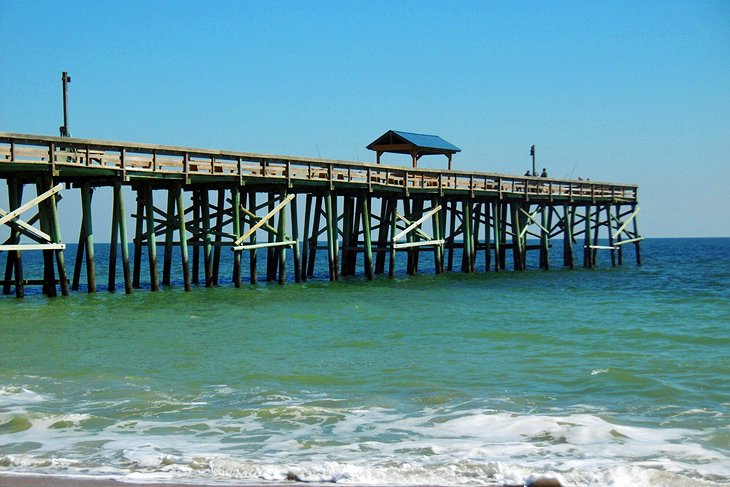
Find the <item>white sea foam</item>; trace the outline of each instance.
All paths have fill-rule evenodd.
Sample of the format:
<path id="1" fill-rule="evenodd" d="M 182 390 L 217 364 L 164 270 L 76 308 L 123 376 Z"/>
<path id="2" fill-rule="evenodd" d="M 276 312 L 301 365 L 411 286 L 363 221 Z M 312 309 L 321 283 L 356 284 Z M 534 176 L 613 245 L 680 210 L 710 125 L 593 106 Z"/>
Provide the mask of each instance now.
<path id="1" fill-rule="evenodd" d="M 3 407 L 25 404 L 38 403 L 42 402 L 48 399 L 47 397 L 23 387 L 13 386 L 4 386 L 0 388 L 0 408 Z"/>
<path id="2" fill-rule="evenodd" d="M 727 453 L 705 446 L 701 440 L 710 432 L 678 428 L 657 428 L 621 423 L 593 410 L 560 415 L 510 413 L 487 410 L 436 409 L 406 414 L 386 408 L 351 409 L 288 402 L 217 419 L 194 418 L 182 420 L 140 419 L 106 423 L 96 431 L 82 426 L 94 417 L 81 413 L 55 414 L 25 413 L 31 427 L 19 432 L 0 434 L 0 445 L 38 443 L 37 447 L 0 457 L 0 467 L 16 471 L 58 471 L 62 464 L 48 459 L 64 458 L 63 473 L 90 472 L 136 480 L 192 480 L 283 481 L 290 475 L 305 481 L 362 484 L 518 484 L 535 477 L 554 476 L 565 485 L 648 485 L 691 486 L 730 484 L 730 458 Z M 0 421 L 13 419 L 5 412 Z"/>

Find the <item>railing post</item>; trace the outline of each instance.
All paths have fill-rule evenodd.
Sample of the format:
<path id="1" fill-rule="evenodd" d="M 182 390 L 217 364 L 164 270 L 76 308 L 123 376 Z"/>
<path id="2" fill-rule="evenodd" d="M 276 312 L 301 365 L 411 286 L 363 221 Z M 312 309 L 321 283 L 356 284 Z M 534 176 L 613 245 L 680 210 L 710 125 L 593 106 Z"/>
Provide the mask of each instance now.
<path id="1" fill-rule="evenodd" d="M 51 168 L 51 174 L 52 176 L 56 175 L 55 162 L 55 143 L 51 142 L 49 145 L 49 161 Z"/>
<path id="2" fill-rule="evenodd" d="M 121 169 L 122 175 L 122 180 L 125 181 L 126 179 L 126 158 L 122 156 L 120 160 Z"/>

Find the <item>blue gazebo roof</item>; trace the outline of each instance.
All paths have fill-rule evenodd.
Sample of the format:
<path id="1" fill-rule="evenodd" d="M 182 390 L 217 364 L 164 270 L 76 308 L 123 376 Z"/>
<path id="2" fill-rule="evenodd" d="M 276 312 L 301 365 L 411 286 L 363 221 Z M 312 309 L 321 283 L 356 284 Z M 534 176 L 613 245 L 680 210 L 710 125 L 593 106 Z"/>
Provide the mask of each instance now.
<path id="1" fill-rule="evenodd" d="M 462 150 L 439 136 L 400 131 L 390 130 L 384 134 L 367 146 L 368 149 L 376 151 L 378 164 L 379 163 L 381 154 L 387 152 L 391 153 L 410 154 L 413 159 L 413 166 L 416 167 L 417 161 L 421 156 L 436 154 L 446 155 L 449 161 L 449 170 L 451 163 L 451 155 Z"/>

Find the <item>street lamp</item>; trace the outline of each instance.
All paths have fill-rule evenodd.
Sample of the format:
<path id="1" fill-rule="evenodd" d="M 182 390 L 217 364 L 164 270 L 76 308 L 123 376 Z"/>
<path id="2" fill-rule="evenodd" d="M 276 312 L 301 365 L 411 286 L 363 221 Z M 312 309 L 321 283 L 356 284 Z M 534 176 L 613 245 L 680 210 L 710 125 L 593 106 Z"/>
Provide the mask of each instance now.
<path id="1" fill-rule="evenodd" d="M 532 176 L 537 176 L 536 170 L 535 153 L 535 145 L 532 145 L 531 147 L 530 154 L 531 158 L 532 156 Z"/>
<path id="2" fill-rule="evenodd" d="M 63 104 L 63 125 L 59 127 L 60 135 L 63 137 L 71 137 L 69 130 L 68 125 L 68 85 L 71 81 L 71 79 L 67 72 L 62 72 L 62 82 Z"/>

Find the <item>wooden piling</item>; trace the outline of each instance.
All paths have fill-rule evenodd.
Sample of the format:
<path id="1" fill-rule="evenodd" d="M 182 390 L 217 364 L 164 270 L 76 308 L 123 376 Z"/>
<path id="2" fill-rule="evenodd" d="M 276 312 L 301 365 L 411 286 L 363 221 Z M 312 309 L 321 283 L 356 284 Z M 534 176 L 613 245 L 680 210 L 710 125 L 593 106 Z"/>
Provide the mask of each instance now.
<path id="1" fill-rule="evenodd" d="M 314 220 L 312 226 L 312 233 L 309 239 L 309 254 L 306 273 L 307 277 L 312 277 L 313 275 L 318 246 L 318 238 L 321 232 L 320 227 L 320 223 L 324 212 L 322 208 L 324 203 L 323 196 L 318 194 L 316 198 L 313 210 L 314 212 Z"/>
<path id="2" fill-rule="evenodd" d="M 573 214 L 573 208 L 568 204 L 563 204 L 563 218 L 562 222 L 563 228 L 563 265 L 571 269 L 574 269 L 573 246 L 573 227 L 574 223 Z"/>
<path id="3" fill-rule="evenodd" d="M 500 256 L 500 269 L 505 270 L 507 268 L 506 264 L 507 234 L 509 207 L 512 206 L 508 203 L 504 203 L 500 205 L 501 207 L 501 221 L 502 225 L 501 238 L 501 244 L 502 250 Z"/>
<path id="4" fill-rule="evenodd" d="M 302 242 L 300 276 L 302 281 L 306 281 L 308 276 L 307 267 L 308 263 L 309 243 L 310 234 L 309 233 L 311 225 L 311 216 L 313 200 L 313 197 L 311 193 L 307 193 L 305 200 L 304 231 Z"/>
<path id="5" fill-rule="evenodd" d="M 107 286 L 107 290 L 113 293 L 116 289 L 116 278 L 117 256 L 117 250 L 118 232 L 119 228 L 118 221 L 120 217 L 116 201 L 113 201 L 112 206 L 112 215 L 111 228 L 110 243 L 109 264 Z M 116 198 L 116 194 L 114 194 L 112 198 Z"/>
<path id="6" fill-rule="evenodd" d="M 591 206 L 585 206 L 584 229 L 584 251 L 583 268 L 593 268 L 594 264 L 593 259 L 592 245 Z"/>
<path id="7" fill-rule="evenodd" d="M 594 235 L 593 238 L 593 246 L 591 254 L 592 265 L 594 268 L 597 264 L 597 256 L 599 241 L 599 233 L 601 225 L 602 225 L 600 221 L 601 207 L 597 205 L 595 208 L 593 228 Z"/>
<path id="8" fill-rule="evenodd" d="M 52 250 L 42 249 L 44 274 L 43 281 L 43 293 L 50 297 L 56 297 L 57 295 L 54 265 L 54 254 Z M 39 223 L 41 231 L 47 234 L 52 233 L 48 207 L 52 198 L 47 198 L 46 200 L 39 202 L 37 206 L 39 218 Z M 44 184 L 43 178 L 36 179 L 36 189 L 38 197 L 46 191 Z"/>
<path id="9" fill-rule="evenodd" d="M 169 286 L 171 278 L 171 269 L 172 255 L 173 239 L 175 227 L 175 187 L 167 187 L 167 199 L 164 248 L 162 285 Z"/>
<path id="10" fill-rule="evenodd" d="M 470 272 L 476 272 L 476 260 L 479 247 L 479 239 L 481 219 L 481 214 L 482 206 L 480 202 L 476 202 L 472 205 L 473 209 L 473 220 L 472 224 L 473 228 L 472 233 L 472 245 L 470 259 Z"/>
<path id="11" fill-rule="evenodd" d="M 295 284 L 302 281 L 301 273 L 301 257 L 299 241 L 299 226 L 297 198 L 296 198 L 290 203 L 291 215 L 291 237 L 294 242 L 292 252 Z"/>
<path id="12" fill-rule="evenodd" d="M 360 197 L 360 212 L 362 217 L 363 227 L 364 249 L 364 274 L 368 280 L 372 280 L 374 277 L 372 257 L 371 226 L 371 217 L 370 212 L 369 197 L 365 195 Z"/>
<path id="13" fill-rule="evenodd" d="M 493 212 L 493 224 L 492 222 L 494 241 L 494 271 L 497 272 L 504 269 L 501 265 L 503 249 L 502 242 L 502 235 L 503 231 L 501 213 L 502 215 L 501 203 L 497 201 L 492 202 Z"/>
<path id="14" fill-rule="evenodd" d="M 285 284 L 286 278 L 286 247 L 282 245 L 277 247 L 278 253 L 278 283 L 281 285 Z M 279 211 L 278 220 L 277 242 L 281 244 L 286 240 L 286 209 L 288 205 L 283 205 Z M 283 202 L 287 195 L 284 191 L 281 195 L 280 200 Z M 296 200 L 291 203 L 296 206 Z"/>
<path id="15" fill-rule="evenodd" d="M 272 244 L 275 242 L 276 234 L 272 232 L 267 232 L 267 242 L 269 245 L 266 250 L 267 254 L 266 265 L 266 281 L 270 282 L 276 279 L 276 266 L 277 264 L 275 260 L 275 248 Z M 268 205 L 267 209 L 270 213 L 276 207 L 275 194 L 272 192 L 268 192 Z"/>
<path id="16" fill-rule="evenodd" d="M 385 197 L 381 199 L 380 206 L 381 206 L 378 227 L 378 235 L 375 266 L 375 274 L 383 274 L 385 271 L 385 265 L 389 232 L 389 227 L 391 220 L 389 216 L 389 206 L 391 203 L 390 198 Z"/>
<path id="17" fill-rule="evenodd" d="M 123 195 L 121 183 L 115 181 L 113 188 L 113 201 L 114 209 L 118 216 L 117 221 L 118 230 L 122 259 L 122 265 L 125 287 L 125 293 L 129 295 L 132 291 L 132 285 L 130 273 L 129 252 L 127 235 L 125 211 Z"/>
<path id="18" fill-rule="evenodd" d="M 74 263 L 74 268 L 72 280 L 72 291 L 78 291 L 80 286 L 80 277 L 83 264 L 84 253 L 85 247 L 85 233 L 83 223 L 83 216 L 82 219 L 82 224 L 79 230 L 79 235 L 75 258 Z"/>
<path id="19" fill-rule="evenodd" d="M 513 269 L 516 271 L 523 269 L 522 258 L 522 252 L 521 237 L 522 229 L 520 223 L 521 223 L 521 219 L 519 215 L 519 204 L 514 202 L 510 204 L 510 215 L 512 234 Z"/>
<path id="20" fill-rule="evenodd" d="M 448 204 L 450 209 L 450 230 L 448 240 L 448 260 L 447 269 L 450 273 L 453 271 L 454 253 L 455 240 L 456 228 L 457 208 L 457 204 L 455 200 L 451 200 Z"/>
<path id="21" fill-rule="evenodd" d="M 605 205 L 606 222 L 608 237 L 608 245 L 610 248 L 610 252 L 611 264 L 613 268 L 617 265 L 616 258 L 616 249 L 614 245 L 613 230 L 614 225 L 613 224 L 611 210 L 611 205 Z"/>
<path id="22" fill-rule="evenodd" d="M 332 195 L 330 191 L 327 191 L 325 195 L 325 200 L 326 214 L 325 212 L 328 247 L 328 256 L 329 278 L 330 281 L 334 281 L 337 279 L 336 272 L 337 263 L 335 249 L 336 242 L 335 241 L 337 231 L 335 227 L 337 220 L 336 215 L 333 215 L 333 206 Z"/>
<path id="23" fill-rule="evenodd" d="M 349 275 L 350 267 L 350 256 L 351 252 L 350 248 L 351 244 L 350 241 L 353 231 L 353 199 L 350 195 L 343 198 L 343 237 L 341 269 L 340 273 L 343 277 Z"/>
<path id="24" fill-rule="evenodd" d="M 180 251 L 183 277 L 184 287 L 184 291 L 191 291 L 191 283 L 188 256 L 187 233 L 183 192 L 181 186 L 177 185 L 175 188 L 175 198 L 177 203 L 178 223 L 178 231 L 180 246 Z"/>
<path id="25" fill-rule="evenodd" d="M 434 236 L 433 235 L 434 240 L 438 241 L 442 239 L 441 229 L 441 221 L 442 211 L 440 210 L 433 213 L 431 219 Z M 443 272 L 442 264 L 443 265 L 442 257 L 443 244 L 436 244 L 434 247 L 434 263 L 435 273 L 439 274 Z M 432 207 L 435 208 L 442 205 L 441 204 L 440 198 L 432 198 L 431 203 Z"/>
<path id="26" fill-rule="evenodd" d="M 232 213 L 233 217 L 232 222 L 233 240 L 238 240 L 242 234 L 241 198 L 241 192 L 242 188 L 236 187 L 231 189 L 231 197 Z M 241 251 L 234 251 L 234 259 L 232 279 L 235 287 L 238 288 L 242 287 L 242 258 Z"/>
<path id="27" fill-rule="evenodd" d="M 408 226 L 413 217 L 411 209 L 412 203 L 408 198 L 404 198 L 402 202 L 403 208 L 403 215 L 406 220 L 407 221 L 403 222 L 404 226 Z M 414 247 L 410 246 L 406 250 L 407 258 L 406 269 L 407 275 L 414 275 Z M 413 232 L 408 232 L 406 235 L 406 242 L 409 244 L 413 243 Z"/>
<path id="28" fill-rule="evenodd" d="M 492 220 L 491 215 L 492 205 L 488 202 L 484 202 L 484 224 L 485 242 L 484 246 L 485 266 L 485 272 L 491 272 L 491 248 Z"/>
<path id="29" fill-rule="evenodd" d="M 422 215 L 424 212 L 424 198 L 416 198 L 412 200 L 411 209 L 410 221 L 414 221 L 420 220 Z M 412 274 L 414 275 L 418 273 L 420 258 L 420 252 L 421 248 L 419 246 L 411 247 L 412 253 Z M 408 233 L 412 236 L 410 240 L 413 243 L 419 243 L 422 239 L 420 233 L 419 234 L 422 225 L 420 223 L 413 231 Z"/>
<path id="30" fill-rule="evenodd" d="M 154 214 L 153 189 L 151 185 L 147 185 L 143 187 L 146 224 L 146 235 L 148 255 L 150 282 L 152 292 L 159 291 L 159 284 L 157 260 L 157 255 Z"/>
<path id="31" fill-rule="evenodd" d="M 252 247 L 249 251 L 250 284 L 257 284 L 257 251 L 255 247 Z M 255 213 L 257 206 L 256 189 L 249 191 L 249 208 Z M 249 238 L 249 242 L 252 246 L 256 244 L 257 240 L 256 232 L 253 232 Z M 253 227 L 256 223 L 252 218 L 250 221 L 250 226 Z"/>
<path id="32" fill-rule="evenodd" d="M 203 190 L 199 189 L 193 189 L 193 195 L 192 220 L 191 224 L 194 229 L 194 238 L 195 244 L 192 250 L 192 274 L 191 278 L 192 284 L 199 284 L 199 271 L 200 267 L 199 263 L 200 259 L 201 246 L 203 243 L 203 235 L 201 218 L 202 200 L 202 194 Z"/>
<path id="33" fill-rule="evenodd" d="M 618 232 L 616 236 L 616 243 L 618 248 L 617 251 L 617 263 L 619 266 L 623 265 L 623 245 L 621 244 L 622 238 L 621 232 Z M 616 204 L 614 208 L 615 212 L 616 225 L 617 229 L 619 228 L 621 215 L 621 204 Z"/>
<path id="34" fill-rule="evenodd" d="M 540 210 L 541 220 L 540 257 L 539 255 L 540 268 L 544 270 L 549 270 L 550 266 L 549 257 L 549 241 L 550 239 L 548 217 L 548 208 L 544 207 Z"/>
<path id="35" fill-rule="evenodd" d="M 390 212 L 390 236 L 388 244 L 390 250 L 389 257 L 389 277 L 394 277 L 396 256 L 395 239 L 397 228 L 397 213 L 398 201 L 396 198 L 392 198 L 389 206 Z"/>
<path id="36" fill-rule="evenodd" d="M 139 289 L 141 286 L 140 282 L 141 266 L 141 257 L 143 234 L 143 226 L 145 219 L 144 188 L 140 187 L 135 188 L 136 196 L 135 232 L 134 245 L 133 280 L 133 287 Z"/>
<path id="37" fill-rule="evenodd" d="M 634 242 L 636 258 L 636 264 L 641 267 L 642 263 L 641 251 L 640 247 L 641 239 L 639 235 L 637 218 L 633 217 L 633 228 L 634 236 L 637 240 Z M 631 206 L 632 214 L 636 214 L 635 213 L 637 209 L 635 204 Z"/>
<path id="38" fill-rule="evenodd" d="M 58 194 L 54 194 L 45 200 L 45 206 L 47 233 L 50 238 L 50 242 L 58 244 L 62 243 L 61 232 L 57 210 Z M 69 296 L 68 280 L 66 273 L 64 253 L 62 249 L 58 248 L 53 250 L 49 250 L 49 260 L 53 261 L 54 257 L 56 262 L 56 269 L 58 273 L 58 282 L 63 296 Z M 53 179 L 50 175 L 46 175 L 40 178 L 42 185 L 42 191 L 45 192 L 52 189 L 54 185 Z M 53 295 L 56 296 L 55 285 L 55 277 L 51 275 L 54 279 L 54 284 Z M 52 262 L 49 266 L 53 267 Z"/>
<path id="39" fill-rule="evenodd" d="M 21 250 L 12 250 L 8 252 L 6 265 L 5 280 L 6 282 L 3 288 L 3 294 L 10 294 L 11 280 L 14 274 L 14 282 L 15 294 L 17 298 L 24 298 L 24 284 L 22 254 Z M 22 205 L 23 184 L 14 178 L 10 178 L 7 183 L 8 189 L 9 210 L 14 211 Z M 13 228 L 8 243 L 13 244 L 19 244 L 21 235 L 20 232 Z"/>
<path id="40" fill-rule="evenodd" d="M 354 216 L 350 241 L 352 249 L 348 260 L 349 264 L 348 274 L 355 275 L 357 266 L 357 257 L 360 247 L 360 232 L 362 215 L 358 197 L 352 197 L 353 214 Z"/>
<path id="41" fill-rule="evenodd" d="M 212 277 L 213 285 L 218 285 L 219 281 L 220 258 L 222 247 L 222 242 L 223 224 L 225 212 L 225 189 L 217 189 L 217 195 L 216 218 L 215 243 L 213 250 Z"/>
<path id="42" fill-rule="evenodd" d="M 210 217 L 210 211 L 209 192 L 206 187 L 199 192 L 200 210 L 200 217 L 203 247 L 202 251 L 203 257 L 204 279 L 205 287 L 212 287 L 214 284 L 213 263 L 214 265 L 213 254 L 213 248 L 211 240 Z"/>
<path id="43" fill-rule="evenodd" d="M 334 269 L 335 281 L 340 279 L 339 267 L 336 263 L 339 262 L 339 254 L 340 250 L 339 243 L 339 237 L 341 233 L 339 227 L 339 213 L 338 209 L 339 207 L 337 194 L 335 193 L 332 197 L 332 217 L 334 241 L 333 240 L 334 254 L 334 263 L 335 261 Z"/>
<path id="44" fill-rule="evenodd" d="M 84 235 L 84 248 L 86 256 L 86 264 L 88 292 L 92 293 L 96 292 L 95 266 L 94 251 L 94 245 L 92 221 L 92 213 L 91 209 L 92 191 L 88 182 L 84 182 L 81 186 L 82 212 L 82 224 Z"/>

